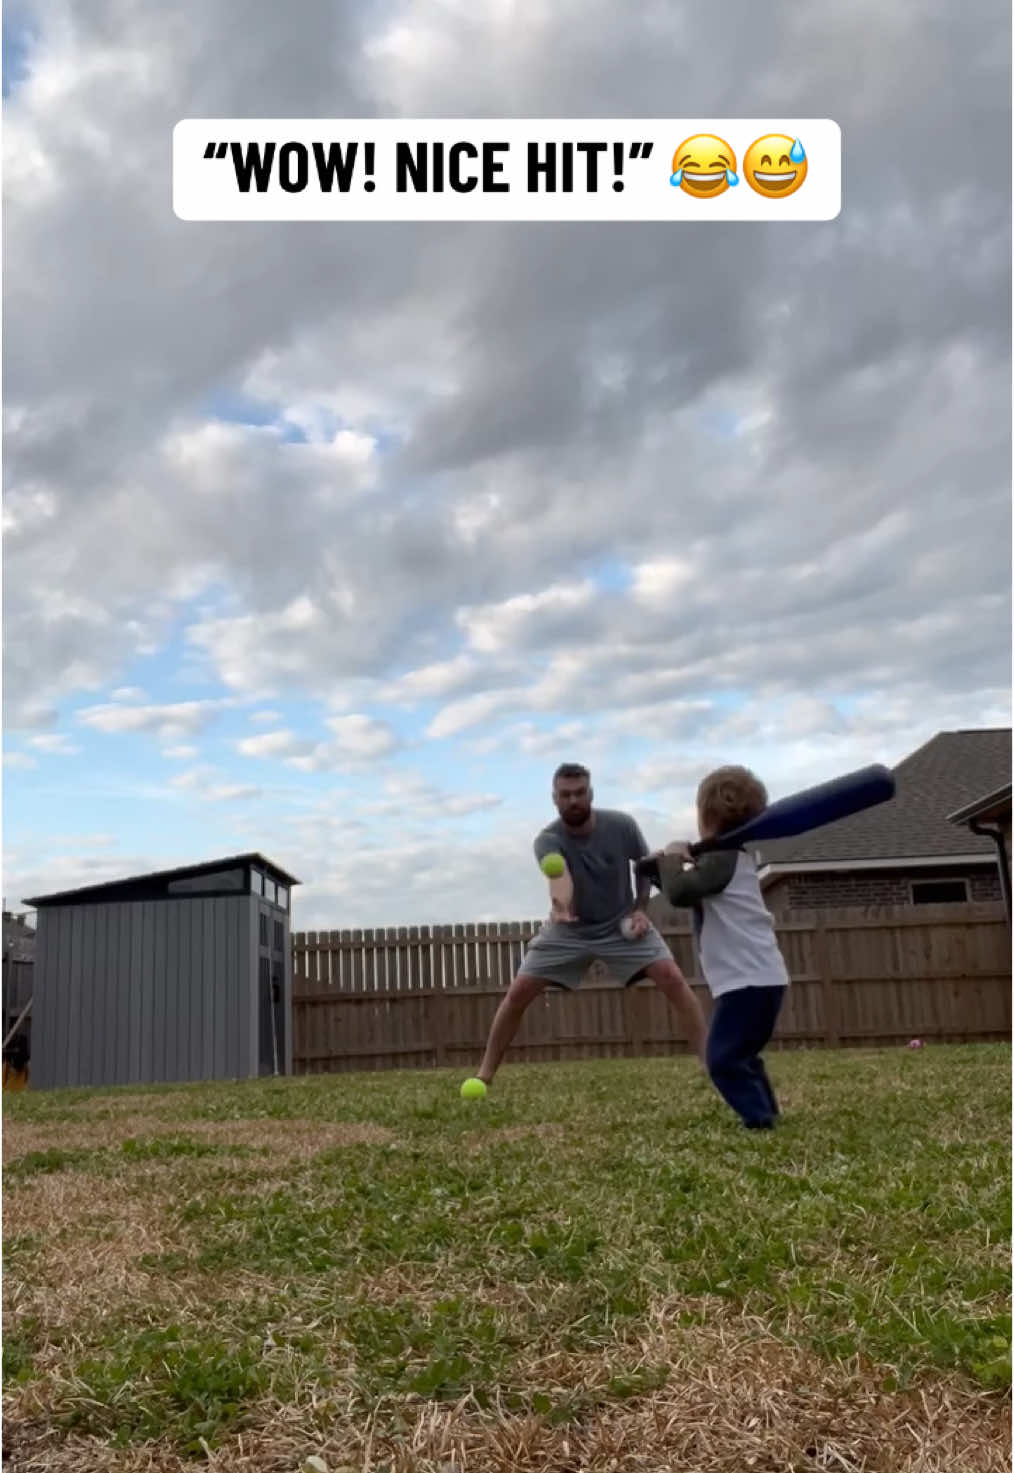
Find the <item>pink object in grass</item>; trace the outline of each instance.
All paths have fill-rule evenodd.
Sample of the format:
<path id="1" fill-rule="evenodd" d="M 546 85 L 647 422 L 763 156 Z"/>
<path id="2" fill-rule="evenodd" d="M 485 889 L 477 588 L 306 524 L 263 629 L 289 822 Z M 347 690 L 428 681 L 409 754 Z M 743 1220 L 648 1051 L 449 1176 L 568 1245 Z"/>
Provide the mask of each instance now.
<path id="1" fill-rule="evenodd" d="M 913 1038 L 908 1045 L 908 1049 L 920 1049 L 924 1046 L 922 1040 Z"/>

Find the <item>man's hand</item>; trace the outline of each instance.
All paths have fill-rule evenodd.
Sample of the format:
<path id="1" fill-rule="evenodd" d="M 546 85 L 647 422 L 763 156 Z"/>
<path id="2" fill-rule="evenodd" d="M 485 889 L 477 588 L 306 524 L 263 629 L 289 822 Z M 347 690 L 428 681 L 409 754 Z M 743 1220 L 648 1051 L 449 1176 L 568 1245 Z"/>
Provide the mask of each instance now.
<path id="1" fill-rule="evenodd" d="M 638 909 L 633 911 L 627 919 L 628 934 L 633 939 L 638 939 L 648 933 L 652 924 L 648 916 L 642 910 Z"/>
<path id="2" fill-rule="evenodd" d="M 553 896 L 551 903 L 550 921 L 565 924 L 572 924 L 577 922 L 578 918 L 569 907 Z"/>

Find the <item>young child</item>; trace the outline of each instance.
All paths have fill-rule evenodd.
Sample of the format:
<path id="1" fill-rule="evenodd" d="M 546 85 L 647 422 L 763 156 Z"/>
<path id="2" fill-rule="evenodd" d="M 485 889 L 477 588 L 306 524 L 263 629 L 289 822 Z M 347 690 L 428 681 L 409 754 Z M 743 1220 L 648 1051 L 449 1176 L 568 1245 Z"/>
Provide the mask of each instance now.
<path id="1" fill-rule="evenodd" d="M 673 906 L 692 907 L 702 969 L 714 1002 L 706 1049 L 707 1068 L 714 1085 L 749 1129 L 772 1129 L 780 1110 L 760 1054 L 772 1037 L 789 980 L 770 913 L 764 903 L 753 858 L 742 849 L 701 854 L 688 868 L 689 852 L 687 844 L 671 844 L 657 856 L 649 873 Z M 734 828 L 763 811 L 768 802 L 766 790 L 754 774 L 744 767 L 727 766 L 710 773 L 701 783 L 696 797 L 700 838 L 711 838 Z"/>

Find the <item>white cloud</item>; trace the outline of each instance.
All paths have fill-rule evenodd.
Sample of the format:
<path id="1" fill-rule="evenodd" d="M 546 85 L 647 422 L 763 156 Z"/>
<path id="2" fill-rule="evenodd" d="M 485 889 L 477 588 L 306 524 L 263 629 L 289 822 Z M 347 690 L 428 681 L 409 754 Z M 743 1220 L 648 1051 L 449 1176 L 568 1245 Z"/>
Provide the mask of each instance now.
<path id="1" fill-rule="evenodd" d="M 369 817 L 371 821 L 382 816 L 393 818 L 403 827 L 464 818 L 498 809 L 504 804 L 503 796 L 495 793 L 453 792 L 430 782 L 420 774 L 409 772 L 386 778 L 382 786 L 384 796 L 360 801 L 355 806 L 355 812 Z"/>
<path id="2" fill-rule="evenodd" d="M 409 671 L 377 692 L 382 700 L 410 705 L 418 702 L 442 698 L 482 677 L 482 663 L 470 655 L 462 654 L 451 659 Z"/>
<path id="3" fill-rule="evenodd" d="M 490 720 L 499 713 L 515 708 L 518 698 L 514 691 L 494 691 L 486 693 L 477 693 L 449 703 L 436 715 L 426 728 L 426 736 L 432 739 L 440 739 L 450 737 Z"/>
<path id="4" fill-rule="evenodd" d="M 299 740 L 290 730 L 279 730 L 254 737 L 242 739 L 236 742 L 236 748 L 242 755 L 263 758 L 297 755 L 303 755 L 313 748 L 313 743 Z"/>
<path id="5" fill-rule="evenodd" d="M 169 779 L 170 785 L 173 789 L 193 796 L 201 801 L 218 802 L 234 802 L 255 800 L 261 797 L 262 790 L 256 786 L 218 782 L 219 772 L 211 766 L 191 769 Z"/>
<path id="6" fill-rule="evenodd" d="M 210 785 L 205 794 L 212 802 L 232 802 L 247 801 L 261 797 L 261 790 L 255 786 L 235 784 Z"/>
<path id="7" fill-rule="evenodd" d="M 49 755 L 64 756 L 70 756 L 77 755 L 82 749 L 73 745 L 63 733 L 49 733 L 37 735 L 28 739 L 30 746 Z"/>
<path id="8" fill-rule="evenodd" d="M 636 600 L 650 609 L 658 606 L 671 609 L 676 601 L 689 589 L 694 577 L 694 568 L 688 560 L 679 558 L 666 558 L 642 563 L 633 569 L 633 595 Z"/>
<path id="9" fill-rule="evenodd" d="M 533 594 L 517 595 L 498 604 L 459 610 L 455 618 L 471 647 L 482 654 L 500 654 L 506 650 L 515 651 L 550 633 L 561 616 L 569 625 L 576 614 L 587 608 L 596 595 L 596 587 L 589 579 L 580 583 L 557 585 Z"/>
<path id="10" fill-rule="evenodd" d="M 32 488 L 27 486 L 5 495 L 0 524 L 5 539 L 12 539 L 25 532 L 38 529 L 53 520 L 58 512 L 58 499 L 55 493 L 47 488 Z"/>
<path id="11" fill-rule="evenodd" d="M 518 751 L 529 757 L 549 757 L 567 750 L 575 750 L 579 747 L 586 753 L 596 749 L 601 750 L 601 739 L 598 729 L 593 733 L 586 722 L 566 721 L 540 728 L 529 721 L 518 721 L 505 726 L 497 726 L 486 735 L 473 737 L 470 742 L 470 749 L 479 754 L 488 755 L 498 751 Z"/>
<path id="12" fill-rule="evenodd" d="M 284 729 L 238 740 L 235 745 L 240 755 L 263 760 L 276 760 L 291 768 L 307 773 L 327 771 L 364 769 L 396 752 L 402 743 L 390 724 L 363 714 L 328 717 L 323 724 L 334 734 L 331 739 L 320 741 L 299 737 L 290 730 Z"/>
<path id="13" fill-rule="evenodd" d="M 308 673 L 308 651 L 315 642 L 325 638 L 332 613 L 305 593 L 300 593 L 280 608 L 264 615 L 247 615 L 198 621 L 187 629 L 187 641 L 204 653 L 222 681 L 233 690 L 252 695 L 270 691 Z M 325 597 L 334 605 L 341 602 L 342 594 L 331 589 Z"/>
<path id="14" fill-rule="evenodd" d="M 224 704 L 219 701 L 191 701 L 162 705 L 136 706 L 108 704 L 82 708 L 75 715 L 82 725 L 110 734 L 125 733 L 143 733 L 156 735 L 164 739 L 171 740 L 178 736 L 192 736 L 204 731 L 221 713 Z"/>
<path id="15" fill-rule="evenodd" d="M 207 785 L 209 778 L 214 776 L 214 768 L 201 767 L 187 770 L 170 779 L 170 785 L 175 789 L 187 791 L 193 791 L 199 788 L 203 789 Z"/>
<path id="16" fill-rule="evenodd" d="M 367 757 L 372 758 L 388 754 L 398 746 L 398 736 L 388 724 L 362 714 L 328 718 L 326 725 L 334 732 L 336 740 L 333 745 L 336 750 L 352 757 Z"/>

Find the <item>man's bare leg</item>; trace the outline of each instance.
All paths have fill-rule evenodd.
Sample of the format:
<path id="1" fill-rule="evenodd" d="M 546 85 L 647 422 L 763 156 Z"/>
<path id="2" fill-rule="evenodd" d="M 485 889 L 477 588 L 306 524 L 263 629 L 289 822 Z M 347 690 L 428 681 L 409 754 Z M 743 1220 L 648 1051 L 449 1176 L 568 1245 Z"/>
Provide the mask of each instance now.
<path id="1" fill-rule="evenodd" d="M 675 962 L 659 961 L 645 967 L 645 973 L 665 995 L 675 1011 L 692 1049 L 706 1070 L 706 1049 L 707 1027 L 701 1007 L 693 991 Z"/>
<path id="2" fill-rule="evenodd" d="M 492 1022 L 484 1056 L 476 1076 L 486 1084 L 490 1084 L 514 1036 L 529 1005 L 544 992 L 548 982 L 526 975 L 515 976 Z"/>

